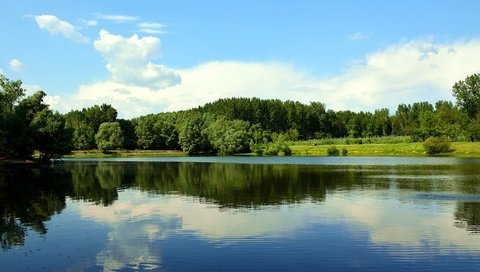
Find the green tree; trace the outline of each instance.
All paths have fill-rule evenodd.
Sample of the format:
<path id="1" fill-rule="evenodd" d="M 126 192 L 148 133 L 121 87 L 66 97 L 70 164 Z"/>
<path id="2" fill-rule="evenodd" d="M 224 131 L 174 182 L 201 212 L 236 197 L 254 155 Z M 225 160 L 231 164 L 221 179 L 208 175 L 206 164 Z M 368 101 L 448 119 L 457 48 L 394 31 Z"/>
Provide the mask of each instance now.
<path id="1" fill-rule="evenodd" d="M 92 127 L 88 125 L 85 123 L 79 123 L 73 132 L 73 138 L 72 140 L 73 144 L 73 148 L 76 150 L 87 150 L 95 148 L 95 133 Z"/>
<path id="2" fill-rule="evenodd" d="M 18 129 L 20 121 L 15 114 L 15 106 L 19 104 L 20 99 L 24 96 L 25 90 L 21 87 L 22 83 L 21 81 L 11 81 L 4 76 L 5 75 L 0 74 L 0 157 L 5 155 L 10 156 L 12 153 L 12 146 L 11 144 L 16 138 L 13 132 Z"/>
<path id="3" fill-rule="evenodd" d="M 213 147 L 219 154 L 224 155 L 229 155 L 234 153 L 245 152 L 249 150 L 249 137 L 248 132 L 250 126 L 248 122 L 240 120 L 235 120 L 231 121 L 224 118 L 219 118 L 214 122 L 207 127 L 208 139 Z"/>
<path id="4" fill-rule="evenodd" d="M 50 161 L 50 159 L 70 153 L 72 148 L 72 134 L 71 129 L 65 128 L 65 118 L 57 112 L 54 113 L 46 107 L 45 109 L 36 114 L 30 125 L 32 129 L 35 142 L 35 148 L 39 151 L 41 161 Z"/>
<path id="5" fill-rule="evenodd" d="M 117 121 L 120 125 L 124 139 L 123 146 L 126 149 L 131 150 L 135 149 L 136 145 L 136 141 L 135 128 L 132 121 L 123 119 L 118 119 Z"/>
<path id="6" fill-rule="evenodd" d="M 103 151 L 118 149 L 123 147 L 123 143 L 124 139 L 121 128 L 120 124 L 117 122 L 106 122 L 101 124 L 97 133 L 95 136 L 95 140 L 98 148 Z"/>
<path id="7" fill-rule="evenodd" d="M 82 113 L 83 113 L 88 124 L 93 128 L 95 132 L 98 132 L 100 125 L 105 122 L 115 122 L 117 117 L 117 110 L 110 105 L 106 104 L 99 105 L 101 106 L 95 105 L 86 109 L 82 109 Z"/>
<path id="8" fill-rule="evenodd" d="M 466 133 L 469 137 L 471 141 L 480 141 L 480 112 L 475 119 L 470 120 Z"/>
<path id="9" fill-rule="evenodd" d="M 449 101 L 438 101 L 435 105 L 434 121 L 435 131 L 440 135 L 446 135 L 455 142 L 459 136 L 464 136 L 465 134 L 464 128 L 467 120 L 466 114 L 461 111 L 456 107 Z"/>
<path id="10" fill-rule="evenodd" d="M 199 114 L 195 114 L 188 119 L 187 119 L 183 125 L 179 134 L 179 143 L 183 151 L 187 152 L 190 156 L 192 154 L 203 153 L 208 153 L 212 152 L 212 148 L 210 143 L 208 140 L 208 136 L 206 131 L 207 123 L 204 116 Z"/>
<path id="11" fill-rule="evenodd" d="M 467 114 L 469 118 L 474 119 L 480 111 L 480 74 L 472 74 L 474 75 L 467 76 L 465 80 L 456 82 L 452 87 L 453 95 L 456 98 L 458 106 Z"/>
<path id="12" fill-rule="evenodd" d="M 49 108 L 43 101 L 43 100 L 46 95 L 43 91 L 38 91 L 35 93 L 20 101 L 14 108 L 14 115 L 10 118 L 8 135 L 7 140 L 10 151 L 9 151 L 12 157 L 21 158 L 26 158 L 31 157 L 35 148 L 35 131 L 32 130 L 31 124 L 37 113 Z"/>

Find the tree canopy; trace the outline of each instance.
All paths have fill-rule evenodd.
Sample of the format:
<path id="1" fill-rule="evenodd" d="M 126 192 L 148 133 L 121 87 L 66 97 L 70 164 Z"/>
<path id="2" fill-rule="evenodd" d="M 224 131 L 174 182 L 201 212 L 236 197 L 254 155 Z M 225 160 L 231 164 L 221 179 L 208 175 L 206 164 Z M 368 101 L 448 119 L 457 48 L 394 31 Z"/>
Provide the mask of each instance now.
<path id="1" fill-rule="evenodd" d="M 46 94 L 41 90 L 27 97 L 20 81 L 12 81 L 0 74 L 0 157 L 29 157 L 36 149 L 44 160 L 67 153 L 72 149 L 78 150 L 99 149 L 105 151 L 116 149 L 182 150 L 190 154 L 216 153 L 226 155 L 244 152 L 253 152 L 261 154 L 289 154 L 288 141 L 330 138 L 345 138 L 352 139 L 391 136 L 408 136 L 414 141 L 424 141 L 431 137 L 446 137 L 451 141 L 480 140 L 480 74 L 475 74 L 453 84 L 452 92 L 457 104 L 447 101 L 438 101 L 434 104 L 424 101 L 407 104 L 399 104 L 395 112 L 391 113 L 389 109 L 383 108 L 370 112 L 365 111 L 355 112 L 348 110 L 336 111 L 329 109 L 321 102 L 304 103 L 274 99 L 246 98 L 224 98 L 189 110 L 145 115 L 129 120 L 117 119 L 118 111 L 109 104 L 96 105 L 78 110 L 73 110 L 64 115 L 52 111 L 44 101 Z"/>

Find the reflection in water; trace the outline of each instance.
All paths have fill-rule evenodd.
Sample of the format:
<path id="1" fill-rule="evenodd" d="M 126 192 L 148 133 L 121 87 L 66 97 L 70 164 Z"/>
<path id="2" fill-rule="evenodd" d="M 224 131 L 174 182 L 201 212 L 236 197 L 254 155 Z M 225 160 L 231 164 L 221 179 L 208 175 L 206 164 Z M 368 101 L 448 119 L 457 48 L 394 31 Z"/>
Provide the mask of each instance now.
<path id="1" fill-rule="evenodd" d="M 27 229 L 31 229 L 42 235 L 47 233 L 47 229 L 44 222 L 50 220 L 51 216 L 61 212 L 65 207 L 65 193 L 68 189 L 69 184 L 58 182 L 58 174 L 49 169 L 31 168 L 26 169 L 14 167 L 8 171 L 4 168 L 0 168 L 0 209 L 1 217 L 0 224 L 1 246 L 3 250 L 8 249 L 14 246 L 19 246 L 23 245 Z"/>
<path id="2" fill-rule="evenodd" d="M 475 164 L 414 166 L 308 165 L 204 163 L 183 162 L 67 162 L 51 168 L 0 169 L 0 195 L 1 213 L 0 230 L 3 250 L 10 250 L 24 245 L 29 229 L 47 238 L 47 222 L 63 217 L 58 214 L 67 209 L 80 217 L 71 223 L 91 222 L 106 229 L 105 239 L 96 241 L 95 260 L 70 260 L 73 269 L 83 266 L 93 270 L 102 269 L 106 271 L 127 269 L 144 270 L 173 270 L 178 263 L 172 262 L 172 252 L 187 259 L 196 260 L 182 251 L 204 240 L 209 246 L 202 253 L 206 259 L 225 253 L 214 249 L 238 249 L 231 254 L 247 254 L 249 245 L 258 254 L 258 247 L 274 246 L 284 248 L 278 255 L 277 264 L 295 257 L 299 263 L 316 261 L 317 265 L 334 261 L 319 254 L 323 245 L 329 250 L 342 252 L 340 256 L 376 263 L 358 252 L 371 252 L 371 258 L 392 258 L 431 265 L 439 257 L 467 254 L 478 264 L 480 260 L 480 236 L 476 236 L 480 229 L 480 168 Z M 92 236 L 91 229 L 81 229 L 86 237 Z M 221 268 L 221 262 L 218 267 L 200 266 L 207 270 Z M 303 253 L 292 251 L 297 246 L 302 246 Z M 309 259 L 307 252 L 318 252 Z M 197 259 L 188 269 L 203 260 Z M 240 268 L 245 262 L 238 262 Z"/>
<path id="3" fill-rule="evenodd" d="M 468 231 L 476 234 L 480 234 L 480 202 L 459 202 L 456 206 L 455 219 L 458 220 L 454 223 L 460 228 L 464 228 Z"/>

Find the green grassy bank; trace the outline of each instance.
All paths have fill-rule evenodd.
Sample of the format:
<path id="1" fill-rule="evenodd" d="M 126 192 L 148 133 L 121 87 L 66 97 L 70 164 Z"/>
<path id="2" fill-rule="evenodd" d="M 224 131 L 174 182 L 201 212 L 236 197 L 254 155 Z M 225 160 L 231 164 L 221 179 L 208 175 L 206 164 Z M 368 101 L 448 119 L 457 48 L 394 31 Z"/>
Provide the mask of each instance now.
<path id="1" fill-rule="evenodd" d="M 355 144 L 315 145 L 303 142 L 296 142 L 289 145 L 292 151 L 292 155 L 301 156 L 327 156 L 327 149 L 333 146 L 337 147 L 340 151 L 344 148 L 347 148 L 349 156 L 427 156 L 422 142 L 401 143 L 387 144 Z M 461 157 L 480 157 L 480 142 L 453 142 L 451 145 L 452 152 L 441 154 L 442 156 Z"/>
<path id="2" fill-rule="evenodd" d="M 108 153 L 104 153 L 99 150 L 87 150 L 85 151 L 73 151 L 71 154 L 63 156 L 66 158 L 97 158 L 120 157 L 158 157 L 179 156 L 187 156 L 183 151 L 169 150 L 117 150 L 109 151 Z"/>
<path id="3" fill-rule="evenodd" d="M 327 156 L 327 150 L 333 146 L 337 147 L 341 152 L 344 147 L 348 150 L 348 156 L 427 156 L 422 142 L 399 143 L 379 144 L 380 143 L 354 144 L 314 144 L 307 142 L 292 142 L 290 146 L 293 156 Z M 186 153 L 181 151 L 159 150 L 116 150 L 104 153 L 98 150 L 90 150 L 86 151 L 73 151 L 72 154 L 64 156 L 66 158 L 97 158 L 120 157 L 157 157 L 180 156 L 186 156 Z M 451 145 L 452 152 L 441 154 L 439 156 L 460 157 L 480 157 L 480 142 L 453 142 Z"/>

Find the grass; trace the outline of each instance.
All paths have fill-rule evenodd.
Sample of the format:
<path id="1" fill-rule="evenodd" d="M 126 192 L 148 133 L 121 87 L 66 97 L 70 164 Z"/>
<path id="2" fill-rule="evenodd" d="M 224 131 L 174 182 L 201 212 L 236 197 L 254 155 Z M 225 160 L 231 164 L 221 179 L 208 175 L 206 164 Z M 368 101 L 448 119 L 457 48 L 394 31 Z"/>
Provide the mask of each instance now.
<path id="1" fill-rule="evenodd" d="M 289 143 L 290 148 L 293 156 L 327 156 L 328 149 L 334 146 L 338 148 L 341 152 L 344 147 L 348 150 L 348 156 L 410 156 L 408 157 L 429 156 L 427 155 L 422 142 L 410 142 L 410 139 L 391 138 L 383 139 L 369 139 L 362 141 L 362 144 L 354 144 L 352 140 L 350 144 L 346 144 L 345 139 L 332 140 L 334 143 L 328 143 L 317 140 L 294 142 Z M 106 154 L 98 150 L 89 150 L 87 151 L 73 151 L 72 154 L 64 156 L 66 158 L 97 158 L 120 157 L 157 157 L 180 156 L 188 156 L 185 152 L 180 151 L 162 150 L 119 150 L 111 151 Z M 439 156 L 460 157 L 480 157 L 480 142 L 452 142 L 451 146 L 452 152 L 441 154 Z"/>
<path id="2" fill-rule="evenodd" d="M 87 150 L 83 151 L 74 151 L 69 155 L 63 156 L 66 158 L 97 158 L 120 157 L 158 157 L 179 156 L 186 156 L 186 153 L 182 151 L 170 150 L 114 150 L 107 153 L 103 153 L 102 151 L 98 150 Z"/>
<path id="3" fill-rule="evenodd" d="M 340 151 L 345 147 L 348 151 L 348 156 L 427 156 L 422 142 L 399 143 L 385 144 L 336 144 L 318 145 L 301 142 L 293 142 L 290 146 L 293 155 L 300 156 L 327 156 L 327 150 L 333 146 L 336 146 Z M 480 157 L 480 142 L 453 142 L 451 146 L 452 152 L 441 154 L 442 156 L 461 157 Z"/>

